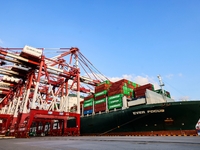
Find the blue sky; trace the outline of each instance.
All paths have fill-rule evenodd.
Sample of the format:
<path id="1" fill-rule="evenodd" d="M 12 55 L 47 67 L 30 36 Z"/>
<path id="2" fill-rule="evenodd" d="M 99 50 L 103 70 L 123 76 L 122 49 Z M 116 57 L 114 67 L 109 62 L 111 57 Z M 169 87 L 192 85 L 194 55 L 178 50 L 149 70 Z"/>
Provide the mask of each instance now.
<path id="1" fill-rule="evenodd" d="M 84 0 L 33 0 L 35 1 L 19 0 L 15 1 L 11 0 L 1 0 L 0 23 L 0 47 L 21 47 L 28 45 L 35 47 L 71 47 L 76 46 L 93 64 L 97 68 L 106 76 L 114 79 L 125 78 L 142 83 L 147 82 L 158 83 L 157 74 L 161 75 L 165 84 L 165 89 L 171 92 L 171 95 L 177 100 L 184 99 L 200 99 L 200 72 L 199 67 L 200 63 L 199 59 L 200 55 L 200 0 L 132 0 Z"/>

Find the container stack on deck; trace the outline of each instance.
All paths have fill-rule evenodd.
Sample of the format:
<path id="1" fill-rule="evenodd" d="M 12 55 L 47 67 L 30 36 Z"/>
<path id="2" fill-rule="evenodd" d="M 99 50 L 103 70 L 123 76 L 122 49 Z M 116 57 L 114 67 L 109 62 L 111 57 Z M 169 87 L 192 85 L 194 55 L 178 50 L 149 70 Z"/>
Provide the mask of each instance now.
<path id="1" fill-rule="evenodd" d="M 94 108 L 94 112 L 96 113 L 101 112 L 105 112 L 106 110 L 106 100 L 107 94 L 109 89 L 112 84 L 110 81 L 107 80 L 99 84 L 95 87 L 95 95 Z"/>
<path id="2" fill-rule="evenodd" d="M 141 86 L 135 83 L 125 79 L 121 79 L 121 80 L 115 82 L 111 82 L 107 80 L 98 84 L 95 88 L 95 92 L 94 94 L 84 98 L 84 115 L 89 115 L 89 114 L 102 112 L 109 111 L 123 107 L 123 97 L 126 96 L 126 98 L 132 99 L 145 96 L 146 89 L 152 90 L 153 91 L 154 90 L 154 86 L 152 84 L 148 84 L 144 85 Z"/>
<path id="3" fill-rule="evenodd" d="M 108 109 L 110 110 L 118 108 L 121 108 L 123 105 L 123 99 L 122 101 L 123 96 L 129 97 L 127 98 L 133 97 L 133 93 L 134 87 L 132 84 L 132 82 L 125 79 L 123 79 L 113 83 L 109 89 L 108 94 Z"/>
<path id="4" fill-rule="evenodd" d="M 83 114 L 85 115 L 94 113 L 93 112 L 93 107 L 94 95 L 90 95 L 90 96 L 84 98 L 83 106 L 84 108 Z"/>
<path id="5" fill-rule="evenodd" d="M 146 96 L 145 95 L 146 89 L 148 89 L 154 91 L 154 86 L 153 85 L 149 83 L 150 84 L 146 84 L 139 87 L 135 88 L 134 92 L 135 94 L 135 98 L 138 98 Z"/>
<path id="6" fill-rule="evenodd" d="M 94 95 L 91 95 L 87 97 L 85 97 L 84 102 L 84 115 L 88 115 L 101 112 L 110 111 L 121 108 L 125 105 L 122 104 L 124 103 L 123 98 L 124 96 L 130 100 L 132 100 L 140 98 L 144 98 L 147 89 L 153 91 L 158 92 L 156 93 L 162 94 L 162 89 L 154 90 L 154 85 L 149 83 L 144 85 L 140 85 L 125 79 L 121 79 L 121 80 L 115 82 L 111 82 L 107 80 L 98 84 L 95 88 L 95 92 Z M 170 94 L 168 91 L 164 91 L 166 96 L 170 98 Z"/>

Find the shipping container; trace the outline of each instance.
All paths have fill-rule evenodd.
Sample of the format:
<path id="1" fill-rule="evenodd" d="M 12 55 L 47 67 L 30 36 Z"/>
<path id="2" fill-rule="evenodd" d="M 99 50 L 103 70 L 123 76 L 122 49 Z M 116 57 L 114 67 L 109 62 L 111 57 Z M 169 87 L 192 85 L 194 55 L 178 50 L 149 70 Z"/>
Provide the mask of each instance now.
<path id="1" fill-rule="evenodd" d="M 146 84 L 138 87 L 134 89 L 136 90 L 135 91 L 144 89 L 148 89 L 154 91 L 154 85 L 149 83 L 150 84 Z"/>
<path id="2" fill-rule="evenodd" d="M 122 107 L 122 103 L 118 103 L 120 104 L 116 104 L 108 106 L 108 108 L 109 110 L 117 108 L 121 108 Z"/>
<path id="3" fill-rule="evenodd" d="M 93 99 L 95 98 L 90 98 L 92 99 L 84 100 L 84 104 L 89 103 L 95 100 Z"/>
<path id="4" fill-rule="evenodd" d="M 105 90 L 108 90 L 110 88 L 108 87 L 100 87 L 102 88 L 97 88 L 95 89 L 95 93 L 97 93 L 101 92 Z"/>
<path id="5" fill-rule="evenodd" d="M 93 106 L 93 100 L 92 102 L 86 103 L 84 103 L 84 108 L 89 106 Z"/>
<path id="6" fill-rule="evenodd" d="M 122 103 L 122 98 L 116 98 L 118 99 L 113 99 L 108 101 L 108 105 L 110 105 L 108 106 L 120 103 Z"/>
<path id="7" fill-rule="evenodd" d="M 91 99 L 84 101 L 83 106 L 86 107 L 94 105 L 93 104 L 94 99 L 92 97 Z"/>
<path id="8" fill-rule="evenodd" d="M 90 98 L 94 98 L 94 95 L 92 94 L 86 97 L 84 97 L 84 101 L 87 100 L 92 99 Z"/>
<path id="9" fill-rule="evenodd" d="M 96 112 L 105 111 L 106 109 L 106 102 L 105 102 L 98 104 L 94 105 L 94 112 Z"/>
<path id="10" fill-rule="evenodd" d="M 108 90 L 111 85 L 112 84 L 108 84 L 104 83 L 105 84 L 102 84 L 98 86 L 95 87 L 95 93 L 102 92 L 100 91 Z"/>
<path id="11" fill-rule="evenodd" d="M 125 95 L 122 94 L 119 94 L 111 96 L 108 97 L 108 101 L 111 100 L 121 98 Z"/>
<path id="12" fill-rule="evenodd" d="M 92 108 L 91 110 L 86 110 L 82 113 L 85 115 L 90 114 L 94 113 L 93 112 Z"/>
<path id="13" fill-rule="evenodd" d="M 93 106 L 86 106 L 88 107 L 84 107 L 84 111 L 87 110 L 93 109 Z"/>
<path id="14" fill-rule="evenodd" d="M 95 97 L 95 101 L 98 100 L 102 99 L 107 97 L 107 94 L 103 95 L 102 95 Z"/>
<path id="15" fill-rule="evenodd" d="M 94 105 L 106 102 L 106 98 L 102 98 L 104 99 L 96 100 L 94 101 Z"/>
<path id="16" fill-rule="evenodd" d="M 94 108 L 94 112 L 96 113 L 101 112 L 105 112 L 106 111 L 106 107 L 97 107 L 99 108 Z"/>
<path id="17" fill-rule="evenodd" d="M 97 86 L 99 86 L 103 84 L 112 84 L 112 82 L 108 80 L 105 81 L 97 84 Z"/>
<path id="18" fill-rule="evenodd" d="M 94 97 L 96 97 L 107 94 L 107 90 L 103 90 L 105 91 L 102 91 L 98 93 L 93 94 L 96 96 Z"/>

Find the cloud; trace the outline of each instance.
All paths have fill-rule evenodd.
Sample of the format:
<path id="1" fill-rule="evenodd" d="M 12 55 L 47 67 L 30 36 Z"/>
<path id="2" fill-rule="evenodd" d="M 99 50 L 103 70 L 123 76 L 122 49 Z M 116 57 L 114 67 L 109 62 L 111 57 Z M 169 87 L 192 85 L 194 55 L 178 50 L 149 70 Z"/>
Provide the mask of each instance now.
<path id="1" fill-rule="evenodd" d="M 181 77 L 184 75 L 181 73 L 179 73 L 178 76 Z"/>
<path id="2" fill-rule="evenodd" d="M 184 75 L 181 73 L 177 73 L 179 74 L 169 74 L 165 76 L 166 78 L 171 79 L 174 77 L 178 77 L 176 76 L 181 77 Z"/>
<path id="3" fill-rule="evenodd" d="M 166 75 L 166 78 L 171 79 L 173 79 L 171 78 L 175 75 L 171 74 Z"/>
<path id="4" fill-rule="evenodd" d="M 182 96 L 177 99 L 180 101 L 187 101 L 191 98 L 188 96 Z"/>

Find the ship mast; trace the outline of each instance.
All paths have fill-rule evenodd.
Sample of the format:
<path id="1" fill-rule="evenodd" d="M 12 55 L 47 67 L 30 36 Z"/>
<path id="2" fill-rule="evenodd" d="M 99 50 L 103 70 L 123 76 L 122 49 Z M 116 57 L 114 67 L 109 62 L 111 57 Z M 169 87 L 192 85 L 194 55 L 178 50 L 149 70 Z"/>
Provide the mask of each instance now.
<path id="1" fill-rule="evenodd" d="M 160 75 L 156 76 L 158 77 L 161 89 L 163 98 L 165 101 L 166 103 L 166 100 L 164 90 L 163 88 L 164 84 L 162 81 L 162 79 Z"/>

